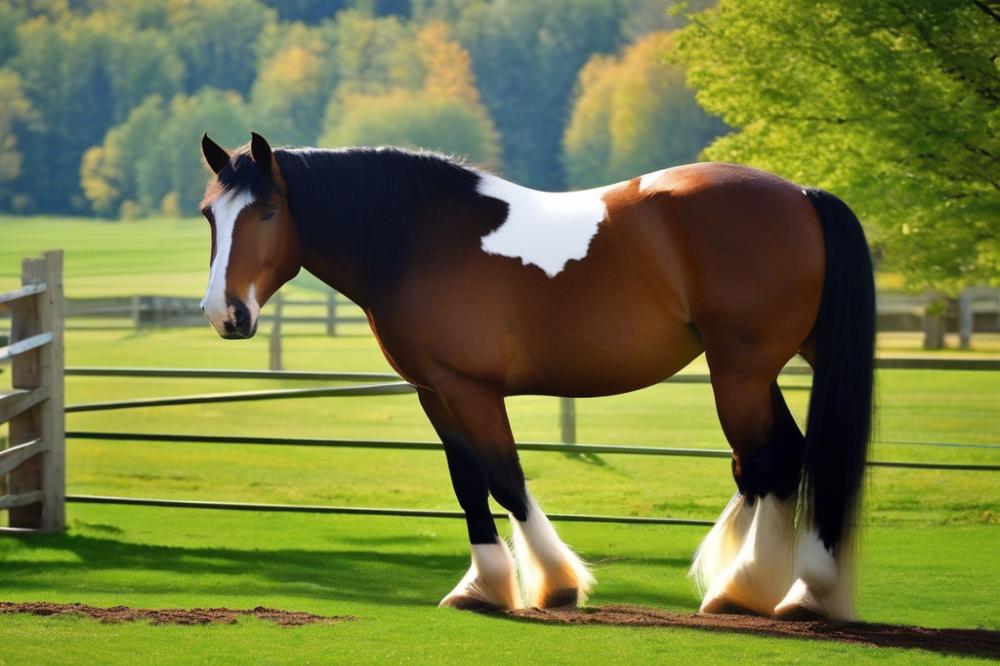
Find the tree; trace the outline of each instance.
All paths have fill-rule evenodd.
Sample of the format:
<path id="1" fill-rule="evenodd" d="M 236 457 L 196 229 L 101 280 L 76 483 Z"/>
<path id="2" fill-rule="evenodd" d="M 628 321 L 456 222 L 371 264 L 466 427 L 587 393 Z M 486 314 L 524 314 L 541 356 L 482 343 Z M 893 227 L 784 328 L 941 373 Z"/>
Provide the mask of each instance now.
<path id="1" fill-rule="evenodd" d="M 856 0 L 732 0 L 695 17 L 693 23 L 681 32 L 675 54 L 686 65 L 701 104 L 740 131 L 721 138 L 706 151 L 706 157 L 752 163 L 800 182 L 822 186 L 837 193 L 855 208 L 884 252 L 889 266 L 903 272 L 910 286 L 955 289 L 967 282 L 1000 281 L 1000 80 L 996 67 L 1000 28 L 1000 14 L 979 1 L 931 0 L 920 3 L 891 0 L 875 3 Z"/>
<path id="2" fill-rule="evenodd" d="M 628 47 L 620 59 L 594 56 L 581 73 L 579 86 L 580 92 L 564 137 L 564 163 L 569 184 L 578 188 L 618 181 L 665 167 L 695 161 L 700 151 L 726 129 L 722 123 L 702 110 L 691 91 L 685 88 L 683 67 L 662 62 L 662 54 L 671 48 L 672 38 L 668 33 L 660 32 L 646 36 Z"/>
<path id="3" fill-rule="evenodd" d="M 185 65 L 185 91 L 196 92 L 205 86 L 247 93 L 256 75 L 255 45 L 265 27 L 275 20 L 275 12 L 256 0 L 213 0 L 209 2 L 169 2 L 168 29 L 170 39 Z"/>
<path id="4" fill-rule="evenodd" d="M 168 103 L 158 96 L 150 97 L 130 114 L 125 122 L 109 131 L 100 146 L 91 149 L 84 156 L 80 177 L 84 192 L 97 212 L 111 215 L 125 209 L 144 214 L 156 213 L 167 207 L 186 215 L 195 214 L 209 174 L 202 163 L 198 147 L 201 134 L 207 130 L 220 145 L 234 146 L 247 140 L 250 129 L 250 115 L 237 93 L 207 88 L 192 96 L 177 95 Z"/>
<path id="5" fill-rule="evenodd" d="M 379 94 L 398 87 L 413 88 L 421 86 L 425 77 L 425 69 L 415 39 L 414 28 L 395 17 L 373 18 L 358 11 L 350 10 L 338 15 L 336 24 L 337 36 L 335 51 L 335 58 L 340 71 L 340 94 Z"/>
<path id="6" fill-rule="evenodd" d="M 19 127 L 32 123 L 37 117 L 34 109 L 24 93 L 20 77 L 14 72 L 0 68 L 0 141 L 0 197 L 6 198 L 4 185 L 17 177 L 21 173 L 22 155 L 18 147 L 16 131 Z"/>
<path id="7" fill-rule="evenodd" d="M 25 22 L 18 27 L 19 52 L 9 61 L 9 67 L 20 74 L 25 94 L 37 111 L 38 122 L 23 129 L 17 136 L 24 158 L 23 168 L 15 186 L 31 208 L 62 212 L 79 211 L 85 203 L 78 186 L 81 157 L 86 149 L 100 142 L 110 126 L 125 119 L 130 109 L 150 94 L 172 95 L 179 88 L 182 71 L 179 61 L 171 55 L 163 38 L 152 31 L 133 32 L 125 29 L 115 17 L 104 14 L 85 16 L 68 15 L 56 22 L 42 16 Z"/>
<path id="8" fill-rule="evenodd" d="M 493 167 L 499 166 L 499 138 L 490 116 L 480 101 L 468 52 L 452 38 L 446 24 L 433 21 L 417 29 L 404 25 L 394 18 L 373 19 L 349 11 L 338 19 L 338 47 L 341 82 L 328 107 L 320 143 L 327 146 L 396 145 L 428 149 L 467 156 L 476 162 Z"/>
<path id="9" fill-rule="evenodd" d="M 474 72 L 484 101 L 502 136 L 504 162 L 511 177 L 527 185 L 558 190 L 564 185 L 560 146 L 564 128 L 569 116 L 573 87 L 580 69 L 594 53 L 614 52 L 621 40 L 619 20 L 622 0 L 554 0 L 547 2 L 522 2 L 515 0 L 497 0 L 492 3 L 466 4 L 455 28 L 457 37 L 471 54 Z"/>
<path id="10" fill-rule="evenodd" d="M 267 0 L 266 4 L 276 10 L 283 21 L 301 21 L 307 23 L 318 23 L 324 19 L 333 17 L 339 12 L 350 7 L 354 4 L 354 0 Z"/>
<path id="11" fill-rule="evenodd" d="M 327 27 L 315 28 L 297 24 L 268 31 L 281 34 L 268 35 L 267 41 L 272 42 L 267 48 L 274 53 L 263 57 L 259 73 L 251 92 L 251 105 L 256 129 L 266 135 L 274 144 L 313 145 L 319 136 L 325 108 L 339 77 L 336 61 L 330 55 L 335 45 L 335 32 Z"/>
<path id="12" fill-rule="evenodd" d="M 158 142 L 161 131 L 168 119 L 168 114 L 162 97 L 154 95 L 148 98 L 131 112 L 125 122 L 109 130 L 101 144 L 90 148 L 84 154 L 80 170 L 81 188 L 97 214 L 114 215 L 125 201 L 135 202 L 140 196 L 137 178 L 137 165 L 144 160 L 145 155 L 154 152 L 153 144 Z"/>
<path id="13" fill-rule="evenodd" d="M 341 113 L 321 139 L 321 144 L 334 147 L 363 145 L 368 146 L 390 145 L 433 150 L 467 157 L 476 163 L 494 167 L 498 165 L 499 147 L 495 131 L 484 111 L 477 109 L 458 99 L 436 96 L 426 92 L 398 89 L 377 95 L 357 95 L 348 97 L 340 107 Z"/>

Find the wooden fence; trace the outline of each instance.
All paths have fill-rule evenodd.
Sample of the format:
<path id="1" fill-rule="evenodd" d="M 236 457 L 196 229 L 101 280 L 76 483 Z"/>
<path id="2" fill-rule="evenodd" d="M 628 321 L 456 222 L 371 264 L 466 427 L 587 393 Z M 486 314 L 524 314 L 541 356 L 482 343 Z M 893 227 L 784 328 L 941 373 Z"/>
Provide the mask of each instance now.
<path id="1" fill-rule="evenodd" d="M 8 423 L 9 441 L 7 448 L 0 450 L 0 508 L 8 511 L 7 530 L 54 531 L 64 529 L 65 483 L 63 300 L 61 252 L 48 252 L 40 259 L 24 259 L 22 263 L 22 288 L 0 295 L 0 303 L 6 304 L 11 311 L 11 329 L 9 342 L 0 349 L 0 361 L 10 361 L 12 389 L 0 392 L 0 423 Z"/>
<path id="2" fill-rule="evenodd" d="M 200 308 L 200 298 L 151 295 L 136 295 L 134 296 L 77 298 L 65 299 L 64 316 L 72 320 L 88 320 L 83 324 L 67 326 L 71 329 L 167 328 L 204 326 L 206 322 Z M 261 315 L 261 323 L 270 323 L 279 319 L 286 324 L 317 324 L 330 336 L 335 336 L 342 325 L 367 323 L 365 316 L 350 313 L 354 305 L 336 292 L 328 291 L 323 298 L 297 299 L 281 298 L 279 292 Z M 302 309 L 311 310 L 312 314 L 301 314 Z M 6 315 L 0 307 L 0 319 Z"/>
<path id="3" fill-rule="evenodd" d="M 932 306 L 937 300 L 933 294 L 880 293 L 878 297 L 878 329 L 884 332 L 923 331 L 928 342 L 941 337 L 946 331 L 959 332 L 962 348 L 968 348 L 973 333 L 1000 333 L 1000 290 L 988 288 L 968 288 L 956 299 L 944 299 Z M 68 328 L 152 328 L 204 326 L 205 322 L 201 312 L 199 298 L 152 295 L 137 295 L 118 297 L 74 298 L 65 300 L 65 316 L 70 319 L 88 320 L 86 324 L 78 324 Z M 332 290 L 317 298 L 281 298 L 280 291 L 261 315 L 261 324 L 279 321 L 284 324 L 318 324 L 330 336 L 336 336 L 343 325 L 367 323 L 365 317 L 357 313 L 354 304 Z M 5 315 L 0 308 L 0 319 Z"/>

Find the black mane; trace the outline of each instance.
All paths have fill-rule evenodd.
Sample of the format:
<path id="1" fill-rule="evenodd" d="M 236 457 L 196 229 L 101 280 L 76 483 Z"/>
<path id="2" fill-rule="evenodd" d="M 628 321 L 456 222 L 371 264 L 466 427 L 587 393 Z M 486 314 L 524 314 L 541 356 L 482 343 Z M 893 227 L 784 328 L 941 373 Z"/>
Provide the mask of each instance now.
<path id="1" fill-rule="evenodd" d="M 395 277 L 404 267 L 407 248 L 411 246 L 421 221 L 417 219 L 427 208 L 427 204 L 443 197 L 471 200 L 478 198 L 477 188 L 480 178 L 477 172 L 450 158 L 427 152 L 412 152 L 394 148 L 352 148 L 343 150 L 279 149 L 274 151 L 274 158 L 287 184 L 289 206 L 303 245 L 307 247 L 336 250 L 336 244 L 347 245 L 365 269 L 365 277 L 372 285 L 383 284 Z"/>

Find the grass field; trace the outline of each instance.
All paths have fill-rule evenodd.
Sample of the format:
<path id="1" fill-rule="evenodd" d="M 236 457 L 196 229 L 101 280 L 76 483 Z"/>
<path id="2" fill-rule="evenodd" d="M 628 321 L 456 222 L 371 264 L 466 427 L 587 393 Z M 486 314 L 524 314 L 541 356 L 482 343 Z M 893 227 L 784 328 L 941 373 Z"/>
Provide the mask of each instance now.
<path id="1" fill-rule="evenodd" d="M 66 534 L 0 539 L 0 600 L 39 600 L 142 607 L 259 606 L 358 616 L 356 622 L 285 629 L 247 618 L 232 626 L 104 625 L 85 619 L 0 616 L 0 664 L 270 661 L 304 663 L 390 661 L 468 663 L 470 653 L 526 663 L 604 663 L 616 660 L 703 663 L 745 660 L 770 662 L 936 662 L 943 658 L 927 653 L 677 630 L 542 626 L 433 608 L 467 567 L 468 553 L 462 521 L 238 513 L 70 504 Z M 862 541 L 858 612 L 869 621 L 999 629 L 1000 473 L 876 470 L 870 475 Z M 69 492 L 267 502 L 455 509 L 441 453 L 206 445 L 110 443 L 72 440 L 68 445 Z M 0 291 L 16 283 L 18 259 L 49 247 L 67 248 L 67 294 L 201 293 L 206 270 L 208 233 L 198 222 L 117 223 L 1 220 Z M 524 453 L 523 461 L 534 495 L 551 512 L 714 518 L 733 491 L 726 460 Z M 1000 376 L 993 372 L 882 371 L 879 375 L 880 416 L 874 459 L 1000 463 Z M 433 440 L 413 396 L 177 407 L 68 415 L 69 429 Z M 683 611 L 695 611 L 699 599 L 684 573 L 704 528 L 565 524 L 559 530 L 594 566 L 599 582 L 591 603 L 637 603 Z M 578 401 L 579 441 L 712 448 L 725 446 L 706 385 L 664 385 L 624 396 Z M 170 331 L 69 331 L 66 362 L 71 365 L 261 368 L 266 364 L 267 336 L 240 343 L 222 341 L 208 328 Z M 367 333 L 328 338 L 305 326 L 287 328 L 284 357 L 288 369 L 388 370 Z M 68 402 L 303 385 L 293 382 L 72 378 L 67 380 Z M 558 439 L 557 401 L 527 396 L 509 401 L 514 431 L 523 442 Z M 786 396 L 801 418 L 808 398 L 801 378 L 791 378 Z M 936 441 L 975 446 L 934 447 L 913 443 Z M 305 277 L 294 286 L 304 291 L 315 286 Z"/>

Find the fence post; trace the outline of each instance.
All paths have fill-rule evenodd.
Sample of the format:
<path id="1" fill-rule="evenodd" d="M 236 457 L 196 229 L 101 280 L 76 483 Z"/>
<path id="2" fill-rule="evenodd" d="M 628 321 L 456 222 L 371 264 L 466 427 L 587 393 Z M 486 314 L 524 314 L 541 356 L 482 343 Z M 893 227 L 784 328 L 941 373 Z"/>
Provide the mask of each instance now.
<path id="1" fill-rule="evenodd" d="M 923 324 L 924 337 L 923 348 L 927 350 L 935 350 L 945 348 L 945 314 L 947 306 L 947 300 L 939 293 L 933 293 L 928 295 L 924 313 Z"/>
<path id="2" fill-rule="evenodd" d="M 971 341 L 973 333 L 973 321 L 974 317 L 973 308 L 973 291 L 970 289 L 965 289 L 960 294 L 958 302 L 959 335 L 960 339 L 960 348 L 967 351 L 971 346 Z"/>
<path id="3" fill-rule="evenodd" d="M 65 449 L 63 316 L 62 251 L 46 252 L 43 259 L 25 259 L 22 263 L 22 286 L 46 282 L 46 290 L 34 297 L 19 300 L 13 305 L 11 340 L 20 340 L 47 332 L 52 333 L 50 342 L 15 356 L 12 360 L 12 384 L 14 389 L 43 391 L 45 399 L 29 409 L 14 416 L 9 422 L 10 448 L 41 439 L 42 451 L 19 464 L 9 473 L 7 492 L 12 496 L 41 492 L 39 501 L 10 508 L 8 524 L 12 527 L 53 531 L 65 529 Z"/>
<path id="4" fill-rule="evenodd" d="M 282 364 L 281 322 L 283 310 L 282 298 L 280 292 L 275 294 L 274 301 L 274 318 L 269 343 L 269 369 L 273 371 L 279 371 L 283 369 Z"/>
<path id="5" fill-rule="evenodd" d="M 336 336 L 336 292 L 332 291 L 327 291 L 327 308 L 326 331 L 327 336 Z"/>
<path id="6" fill-rule="evenodd" d="M 560 417 L 561 439 L 562 443 L 576 443 L 576 419 L 575 400 L 572 398 L 564 397 L 560 399 Z"/>

